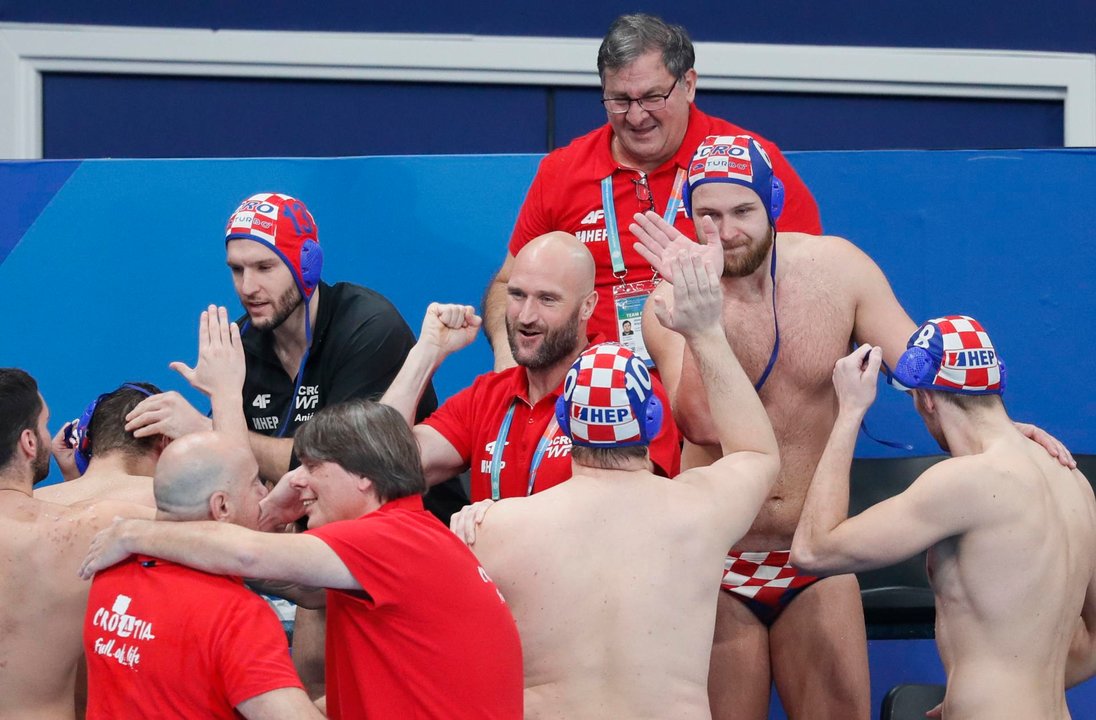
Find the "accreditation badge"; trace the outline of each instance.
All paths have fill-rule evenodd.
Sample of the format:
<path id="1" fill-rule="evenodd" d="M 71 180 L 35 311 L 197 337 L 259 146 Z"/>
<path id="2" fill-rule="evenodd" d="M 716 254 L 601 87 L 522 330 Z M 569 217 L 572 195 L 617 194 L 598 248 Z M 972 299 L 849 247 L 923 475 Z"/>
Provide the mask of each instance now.
<path id="1" fill-rule="evenodd" d="M 660 279 L 649 279 L 633 283 L 621 283 L 613 287 L 613 296 L 619 342 L 643 360 L 648 367 L 654 367 L 642 336 L 642 315 L 645 303 L 660 281 Z"/>

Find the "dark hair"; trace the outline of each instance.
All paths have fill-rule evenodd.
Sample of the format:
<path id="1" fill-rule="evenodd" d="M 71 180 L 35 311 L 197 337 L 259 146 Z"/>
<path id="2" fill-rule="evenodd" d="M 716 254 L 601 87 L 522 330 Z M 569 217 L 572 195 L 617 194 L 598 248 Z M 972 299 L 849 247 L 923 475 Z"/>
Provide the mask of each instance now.
<path id="1" fill-rule="evenodd" d="M 629 459 L 646 458 L 648 453 L 648 445 L 635 445 L 617 448 L 597 447 L 591 447 L 576 445 L 572 445 L 571 453 L 572 458 L 587 466 L 608 469 L 618 469 L 628 464 Z"/>
<path id="2" fill-rule="evenodd" d="M 91 452 L 100 458 L 110 452 L 119 451 L 129 456 L 141 456 L 153 450 L 160 436 L 155 435 L 142 438 L 135 438 L 132 433 L 124 429 L 126 415 L 148 396 L 135 389 L 123 386 L 103 396 L 98 402 L 87 428 Z M 152 394 L 159 394 L 162 390 L 150 383 L 126 383 L 144 389 Z"/>
<path id="3" fill-rule="evenodd" d="M 0 468 L 6 467 L 14 457 L 19 438 L 23 431 L 29 429 L 36 429 L 43 406 L 36 381 L 26 372 L 17 368 L 0 368 L 0 418 L 4 418 L 0 423 Z"/>
<path id="4" fill-rule="evenodd" d="M 682 26 L 668 24 L 656 16 L 640 13 L 619 16 L 611 25 L 598 51 L 597 68 L 603 83 L 606 71 L 616 71 L 629 65 L 643 55 L 653 50 L 661 51 L 663 64 L 675 78 L 680 79 L 695 65 L 695 51 L 687 32 Z"/>
<path id="5" fill-rule="evenodd" d="M 293 449 L 302 462 L 333 462 L 349 472 L 370 479 L 381 503 L 403 497 L 424 493 L 427 489 L 419 448 L 404 417 L 393 408 L 370 400 L 356 399 L 329 406 L 319 411 L 295 433 Z"/>

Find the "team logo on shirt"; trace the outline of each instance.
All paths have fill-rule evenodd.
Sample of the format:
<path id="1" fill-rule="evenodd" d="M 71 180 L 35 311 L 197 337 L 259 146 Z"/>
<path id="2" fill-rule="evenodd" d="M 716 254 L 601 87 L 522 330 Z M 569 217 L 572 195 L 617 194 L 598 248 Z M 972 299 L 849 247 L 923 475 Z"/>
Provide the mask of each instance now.
<path id="1" fill-rule="evenodd" d="M 101 636 L 95 639 L 93 647 L 95 654 L 113 659 L 124 667 L 134 668 L 140 663 L 140 651 L 135 641 L 148 641 L 156 639 L 152 624 L 128 613 L 132 598 L 119 593 L 116 597 L 110 610 L 103 607 L 98 608 L 92 618 L 92 626 L 107 632 L 107 637 Z"/>
<path id="2" fill-rule="evenodd" d="M 279 419 L 277 416 L 267 416 L 263 417 L 251 418 L 252 429 L 258 432 L 271 431 L 275 431 L 278 429 Z"/>
<path id="3" fill-rule="evenodd" d="M 319 385 L 301 385 L 298 390 L 295 405 L 295 410 L 317 410 L 319 401 Z"/>
<path id="4" fill-rule="evenodd" d="M 587 225 L 596 224 L 604 220 L 604 209 L 597 209 L 589 212 L 582 220 L 580 224 Z"/>

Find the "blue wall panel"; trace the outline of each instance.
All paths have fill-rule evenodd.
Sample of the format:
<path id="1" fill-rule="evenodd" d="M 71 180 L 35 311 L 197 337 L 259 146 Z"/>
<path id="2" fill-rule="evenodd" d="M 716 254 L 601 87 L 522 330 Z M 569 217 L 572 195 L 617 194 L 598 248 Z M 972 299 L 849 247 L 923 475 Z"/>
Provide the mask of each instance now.
<path id="1" fill-rule="evenodd" d="M 391 154 L 502 153 L 543 152 L 546 148 L 545 90 L 541 88 L 424 83 L 332 82 L 223 78 L 156 77 L 46 73 L 43 80 L 44 154 L 48 158 L 157 157 L 216 157 L 337 156 Z"/>
<path id="2" fill-rule="evenodd" d="M 114 76 L 46 73 L 43 84 L 45 158 L 248 157 L 547 152 L 606 122 L 599 89 L 409 83 L 328 82 L 222 78 Z M 769 137 L 786 150 L 1015 148 L 1061 147 L 1063 143 L 1063 108 L 1061 102 L 917 98 L 806 94 L 701 92 L 697 95 L 699 108 Z M 548 139 L 549 116 L 554 124 L 553 140 Z"/>

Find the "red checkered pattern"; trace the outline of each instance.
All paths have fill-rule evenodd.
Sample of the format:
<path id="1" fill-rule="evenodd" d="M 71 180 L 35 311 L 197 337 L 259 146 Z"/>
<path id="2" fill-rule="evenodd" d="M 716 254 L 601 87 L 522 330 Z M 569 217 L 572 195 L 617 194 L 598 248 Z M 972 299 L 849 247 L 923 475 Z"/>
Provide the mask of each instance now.
<path id="1" fill-rule="evenodd" d="M 293 199 L 288 196 L 275 193 L 261 193 L 253 196 L 244 201 L 229 219 L 226 229 L 226 236 L 237 236 L 244 235 L 264 241 L 274 246 L 278 246 L 279 224 L 279 212 L 284 202 Z M 282 233 L 282 243 L 284 246 L 288 238 Z"/>
<path id="2" fill-rule="evenodd" d="M 611 446 L 641 441 L 641 432 L 636 407 L 632 406 L 628 391 L 628 374 L 634 372 L 631 364 L 634 356 L 628 349 L 614 343 L 603 343 L 584 353 L 577 362 L 577 375 L 571 388 L 565 387 L 565 398 L 567 403 L 571 437 L 579 443 Z M 632 382 L 634 393 L 639 383 Z"/>
<path id="3" fill-rule="evenodd" d="M 260 193 L 245 200 L 228 220 L 226 231 L 226 242 L 233 239 L 246 238 L 266 244 L 290 267 L 305 298 L 310 297 L 314 285 L 305 285 L 302 265 L 302 249 L 307 242 L 318 244 L 317 227 L 313 217 L 303 202 L 287 195 L 276 193 Z M 314 262 L 323 256 L 317 253 L 312 256 L 314 275 L 318 279 L 318 267 Z"/>
<path id="4" fill-rule="evenodd" d="M 745 552 L 729 554 L 725 561 L 725 569 L 721 586 L 725 590 L 773 607 L 780 606 L 782 597 L 786 592 L 804 587 L 816 581 L 817 577 L 803 574 L 790 564 L 790 551 L 771 551 L 769 552 Z"/>
<path id="5" fill-rule="evenodd" d="M 942 345 L 943 355 L 939 370 L 933 382 L 936 386 L 971 392 L 999 389 L 1001 382 L 1000 367 L 994 347 L 988 335 L 978 321 L 968 316 L 957 315 L 938 318 L 928 321 L 937 326 Z M 961 351 L 984 350 L 989 353 L 982 356 L 985 361 L 972 363 L 971 358 L 978 355 Z"/>
<path id="6" fill-rule="evenodd" d="M 708 136 L 698 148 L 691 163 L 688 179 L 689 186 L 695 186 L 698 182 L 716 179 L 734 179 L 752 185 L 754 181 L 753 164 L 749 136 Z"/>

